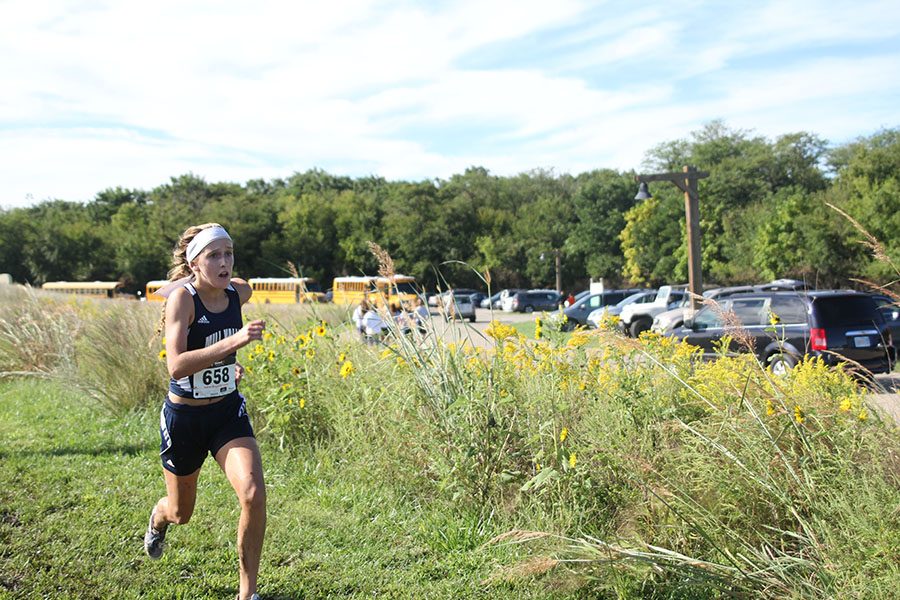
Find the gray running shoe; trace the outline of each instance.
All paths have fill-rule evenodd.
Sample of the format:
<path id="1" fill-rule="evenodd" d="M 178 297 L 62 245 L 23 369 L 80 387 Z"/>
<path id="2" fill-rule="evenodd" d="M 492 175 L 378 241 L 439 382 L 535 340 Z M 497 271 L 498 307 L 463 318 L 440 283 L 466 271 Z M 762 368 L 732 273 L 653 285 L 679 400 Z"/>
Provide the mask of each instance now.
<path id="1" fill-rule="evenodd" d="M 144 540 L 144 547 L 146 552 L 150 558 L 155 560 L 161 558 L 164 548 L 164 541 L 168 524 L 163 525 L 159 530 L 153 528 L 153 522 L 156 510 L 154 508 L 151 514 Z"/>

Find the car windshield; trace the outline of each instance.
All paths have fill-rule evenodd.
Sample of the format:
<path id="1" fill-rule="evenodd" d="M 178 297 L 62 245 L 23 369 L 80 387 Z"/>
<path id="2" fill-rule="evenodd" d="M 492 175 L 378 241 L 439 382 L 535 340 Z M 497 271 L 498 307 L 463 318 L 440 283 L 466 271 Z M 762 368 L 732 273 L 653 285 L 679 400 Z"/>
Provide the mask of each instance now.
<path id="1" fill-rule="evenodd" d="M 627 297 L 615 305 L 616 307 L 621 308 L 629 304 L 637 302 L 644 298 L 648 296 L 648 292 L 639 292 L 631 295 Z"/>

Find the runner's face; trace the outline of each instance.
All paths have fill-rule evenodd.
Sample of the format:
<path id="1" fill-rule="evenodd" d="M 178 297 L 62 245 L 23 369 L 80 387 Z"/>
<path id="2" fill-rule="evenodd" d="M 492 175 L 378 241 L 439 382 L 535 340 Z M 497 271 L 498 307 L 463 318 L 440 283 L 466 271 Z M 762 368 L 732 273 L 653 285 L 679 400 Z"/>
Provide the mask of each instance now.
<path id="1" fill-rule="evenodd" d="M 193 270 L 198 280 L 205 281 L 215 288 L 224 289 L 229 285 L 232 275 L 234 260 L 233 247 L 231 241 L 223 238 L 212 242 L 202 250 L 200 254 L 193 262 Z"/>

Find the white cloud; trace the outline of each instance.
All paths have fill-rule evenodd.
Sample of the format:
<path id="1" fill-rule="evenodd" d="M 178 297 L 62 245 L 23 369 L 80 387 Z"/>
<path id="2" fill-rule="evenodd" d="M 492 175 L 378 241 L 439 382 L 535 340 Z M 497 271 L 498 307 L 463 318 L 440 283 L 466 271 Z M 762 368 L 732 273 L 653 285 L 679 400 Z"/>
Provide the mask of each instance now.
<path id="1" fill-rule="evenodd" d="M 189 170 L 213 180 L 241 181 L 282 176 L 314 166 L 358 176 L 371 173 L 406 179 L 444 177 L 476 164 L 507 174 L 545 166 L 571 172 L 601 167 L 634 168 L 653 144 L 682 137 L 714 117 L 770 135 L 804 129 L 835 138 L 863 134 L 886 125 L 898 95 L 898 58 L 876 45 L 900 37 L 900 15 L 892 3 L 770 3 L 747 8 L 701 2 L 641 4 L 618 2 L 507 0 L 441 3 L 352 0 L 345 2 L 192 2 L 120 3 L 13 0 L 0 4 L 0 157 L 6 173 L 0 186 L 0 206 L 19 205 L 49 197 L 84 200 L 108 186 L 151 188 Z M 856 55 L 844 56 L 833 49 L 850 41 Z"/>

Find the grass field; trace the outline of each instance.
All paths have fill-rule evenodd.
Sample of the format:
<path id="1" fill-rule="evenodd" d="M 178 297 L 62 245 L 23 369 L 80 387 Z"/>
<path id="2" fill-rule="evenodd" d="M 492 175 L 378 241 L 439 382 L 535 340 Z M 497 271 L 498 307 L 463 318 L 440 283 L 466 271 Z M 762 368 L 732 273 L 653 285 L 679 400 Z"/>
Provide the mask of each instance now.
<path id="1" fill-rule="evenodd" d="M 152 561 L 143 553 L 142 538 L 151 505 L 165 492 L 158 457 L 158 414 L 152 411 L 116 418 L 105 415 L 86 397 L 43 381 L 21 381 L 0 385 L 0 462 L 0 598 L 231 598 L 236 592 L 236 556 L 233 537 L 239 511 L 233 493 L 214 461 L 208 460 L 200 479 L 197 510 L 190 524 L 170 529 L 167 551 L 160 561 Z M 458 511 L 450 504 L 398 497 L 390 484 L 342 477 L 340 459 L 325 452 L 297 458 L 278 451 L 262 440 L 269 497 L 269 521 L 261 575 L 261 594 L 266 599 L 349 597 L 454 598 L 466 597 L 517 598 L 565 597 L 552 580 L 481 583 L 527 549 L 482 544 L 502 530 L 501 524 L 479 524 L 479 515 Z"/>
<path id="2" fill-rule="evenodd" d="M 785 377 L 776 377 L 747 355 L 700 362 L 696 348 L 651 334 L 634 341 L 605 330 L 561 334 L 549 324 L 526 323 L 530 334 L 495 322 L 484 330 L 488 346 L 395 333 L 381 346 L 362 345 L 347 325 L 346 312 L 330 307 L 252 308 L 270 323 L 264 339 L 239 351 L 247 375 L 241 385 L 260 441 L 266 471 L 269 523 L 259 588 L 264 599 L 351 597 L 430 598 L 642 598 L 677 600 L 708 598 L 895 598 L 900 581 L 900 444 L 895 423 L 882 421 L 857 380 L 816 360 L 803 361 Z M 216 463 L 209 460 L 200 479 L 197 509 L 191 523 L 171 529 L 163 559 L 152 563 L 141 551 L 149 509 L 164 490 L 158 451 L 158 414 L 165 377 L 165 352 L 153 334 L 159 309 L 139 303 L 90 302 L 12 289 L 0 305 L 0 598 L 233 598 L 237 583 L 234 537 L 239 507 Z"/>

